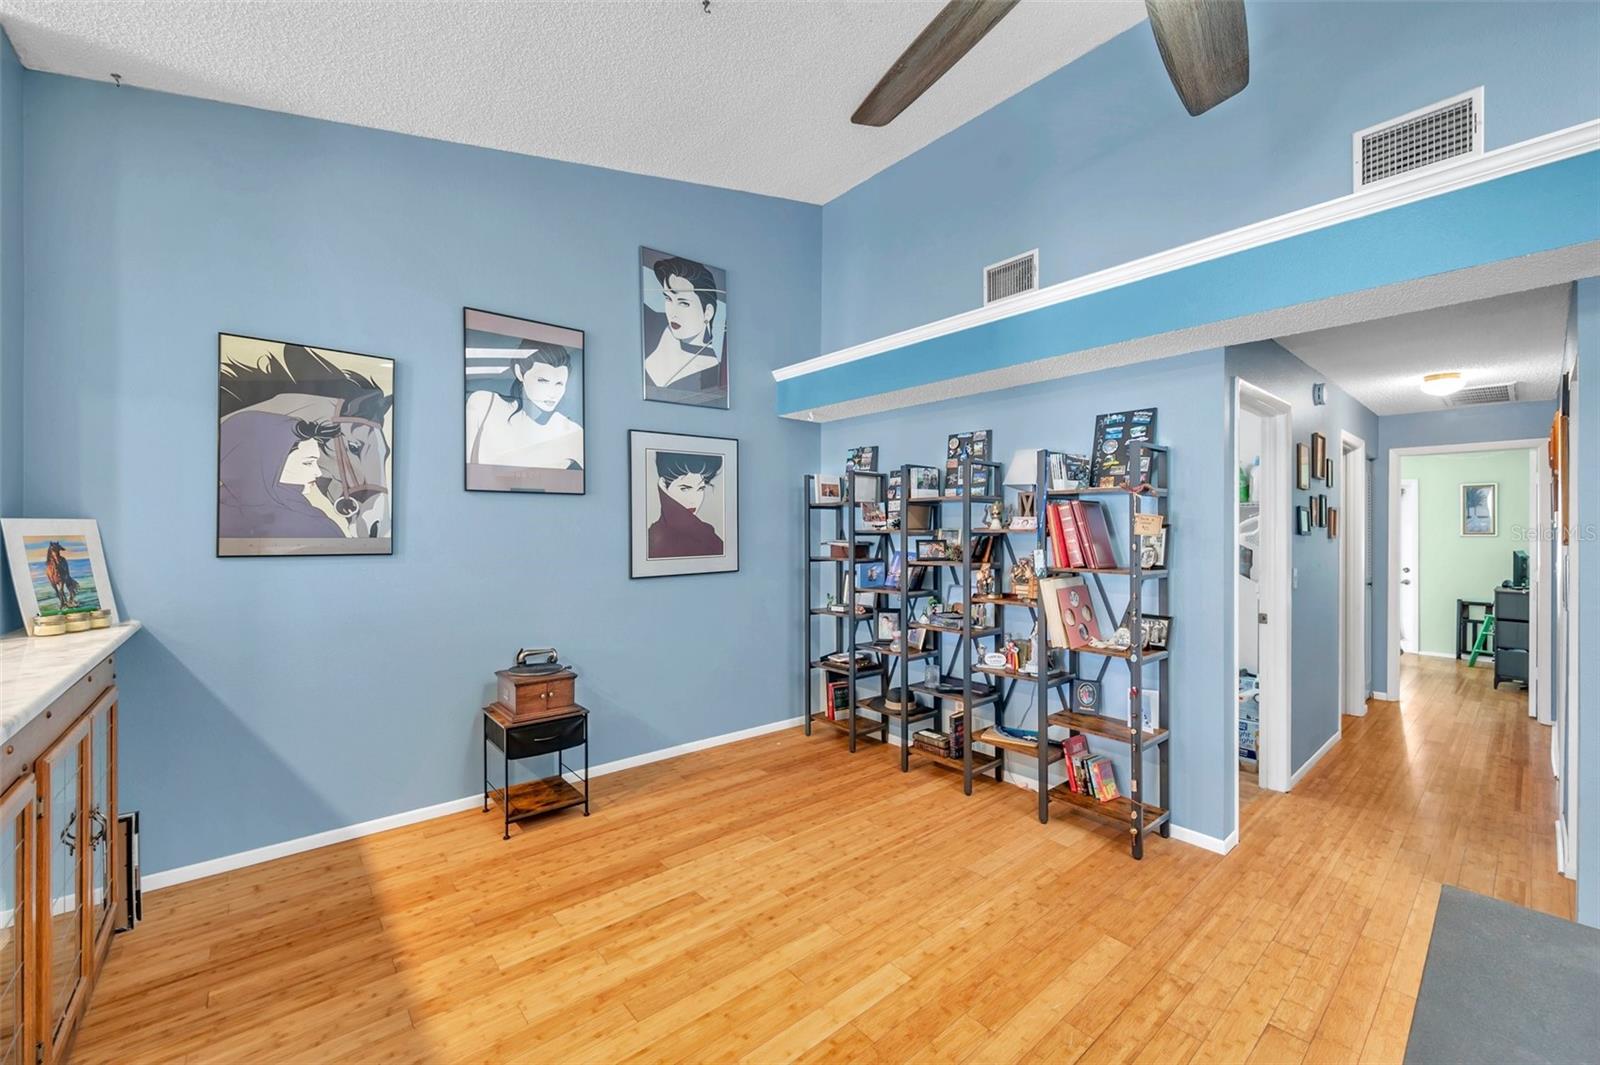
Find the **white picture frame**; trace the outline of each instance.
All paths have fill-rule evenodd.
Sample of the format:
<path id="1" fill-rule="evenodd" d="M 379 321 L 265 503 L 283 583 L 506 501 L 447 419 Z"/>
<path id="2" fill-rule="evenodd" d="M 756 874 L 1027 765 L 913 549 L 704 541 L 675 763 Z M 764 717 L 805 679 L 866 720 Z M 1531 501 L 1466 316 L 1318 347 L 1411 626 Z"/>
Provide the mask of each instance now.
<path id="1" fill-rule="evenodd" d="M 645 578 L 735 572 L 739 570 L 739 484 L 737 439 L 640 430 L 628 431 L 630 466 L 630 578 Z"/>
<path id="2" fill-rule="evenodd" d="M 10 571 L 20 613 L 30 633 L 35 616 L 52 616 L 107 609 L 111 624 L 120 623 L 97 521 L 86 519 L 5 518 L 0 521 Z M 62 544 L 61 558 L 70 582 L 55 582 L 49 575 L 50 544 Z"/>

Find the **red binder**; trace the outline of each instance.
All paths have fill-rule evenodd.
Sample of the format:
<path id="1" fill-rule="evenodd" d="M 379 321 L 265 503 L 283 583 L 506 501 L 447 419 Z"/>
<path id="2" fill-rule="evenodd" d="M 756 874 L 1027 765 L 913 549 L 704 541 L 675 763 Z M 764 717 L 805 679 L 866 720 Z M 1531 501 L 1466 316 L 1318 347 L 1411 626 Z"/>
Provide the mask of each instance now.
<path id="1" fill-rule="evenodd" d="M 1112 569 L 1117 567 L 1116 557 L 1112 547 L 1111 537 L 1104 506 L 1095 502 L 1085 503 L 1075 501 L 1071 504 L 1075 510 L 1076 524 L 1083 542 L 1088 567 L 1099 569 Z"/>
<path id="2" fill-rule="evenodd" d="M 1066 558 L 1064 564 L 1066 568 L 1077 569 L 1087 568 L 1089 564 L 1083 545 L 1082 534 L 1077 518 L 1077 502 L 1052 505 L 1053 520 L 1058 522 L 1063 531 L 1061 538 Z"/>

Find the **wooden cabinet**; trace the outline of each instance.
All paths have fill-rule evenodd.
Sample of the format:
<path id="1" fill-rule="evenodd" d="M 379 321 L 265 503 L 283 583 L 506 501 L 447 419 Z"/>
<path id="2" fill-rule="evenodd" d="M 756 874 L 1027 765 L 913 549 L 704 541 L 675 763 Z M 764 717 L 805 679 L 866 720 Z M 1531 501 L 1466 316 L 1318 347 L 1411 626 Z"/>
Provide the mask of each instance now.
<path id="1" fill-rule="evenodd" d="M 0 801 L 0 1065 L 56 1065 L 66 1059 L 118 921 L 121 882 L 116 825 L 117 692 L 112 661 L 108 657 L 90 670 L 5 742 L 0 764 L 7 787 Z"/>

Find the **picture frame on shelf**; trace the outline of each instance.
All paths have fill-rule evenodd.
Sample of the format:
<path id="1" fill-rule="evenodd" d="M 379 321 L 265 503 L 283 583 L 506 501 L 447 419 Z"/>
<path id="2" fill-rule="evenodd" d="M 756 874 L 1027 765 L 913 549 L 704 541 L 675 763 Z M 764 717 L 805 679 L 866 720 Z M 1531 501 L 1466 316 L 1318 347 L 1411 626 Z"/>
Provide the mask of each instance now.
<path id="1" fill-rule="evenodd" d="M 811 504 L 819 506 L 837 506 L 843 503 L 843 488 L 842 477 L 819 475 L 813 475 L 812 483 Z"/>
<path id="2" fill-rule="evenodd" d="M 1156 436 L 1157 408 L 1141 408 L 1096 415 L 1089 483 L 1096 487 L 1118 487 L 1129 484 L 1143 483 L 1150 475 L 1148 453 L 1143 460 L 1143 467 L 1137 470 L 1131 469 L 1132 446 L 1136 443 L 1154 443 Z"/>
<path id="3" fill-rule="evenodd" d="M 911 478 L 908 494 L 909 499 L 915 500 L 938 499 L 942 492 L 941 473 L 936 467 L 920 466 L 912 466 L 910 470 Z"/>
<path id="4" fill-rule="evenodd" d="M 1167 543 L 1169 527 L 1163 524 L 1157 533 L 1143 535 L 1139 536 L 1140 565 L 1142 569 L 1148 570 L 1165 568 L 1167 564 Z"/>
<path id="5" fill-rule="evenodd" d="M 879 450 L 877 445 L 851 447 L 846 453 L 845 464 L 845 472 L 877 472 Z"/>
<path id="6" fill-rule="evenodd" d="M 32 636 L 33 619 L 107 611 L 111 625 L 121 623 L 96 519 L 8 518 L 0 520 L 14 593 L 24 625 Z"/>
<path id="7" fill-rule="evenodd" d="M 916 558 L 920 561 L 947 561 L 946 545 L 943 540 L 936 538 L 931 538 L 917 542 L 916 548 Z"/>
<path id="8" fill-rule="evenodd" d="M 628 434 L 630 482 L 630 577 L 634 579 L 733 572 L 739 569 L 739 454 L 738 439 L 631 429 Z"/>
<path id="9" fill-rule="evenodd" d="M 887 590 L 891 587 L 888 582 L 888 561 L 876 559 L 855 563 L 855 587 L 861 591 L 878 590 Z"/>

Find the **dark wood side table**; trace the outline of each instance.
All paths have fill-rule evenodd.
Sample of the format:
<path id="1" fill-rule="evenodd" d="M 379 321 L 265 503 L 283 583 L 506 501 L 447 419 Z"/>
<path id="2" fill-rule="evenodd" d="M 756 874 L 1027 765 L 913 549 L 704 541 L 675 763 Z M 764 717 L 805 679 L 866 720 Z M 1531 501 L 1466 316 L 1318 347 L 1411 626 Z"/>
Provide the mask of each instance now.
<path id="1" fill-rule="evenodd" d="M 575 703 L 565 709 L 571 712 L 519 722 L 503 704 L 495 703 L 483 708 L 483 740 L 484 812 L 488 811 L 492 793 L 503 808 L 503 839 L 509 839 L 509 824 L 581 804 L 585 816 L 589 815 L 589 798 L 587 732 L 587 710 Z M 557 755 L 557 774 L 511 786 L 509 774 L 510 762 L 552 753 Z M 562 752 L 579 747 L 583 749 L 582 791 L 568 781 Z M 492 790 L 489 778 L 489 749 L 491 744 L 502 752 L 502 786 Z"/>

